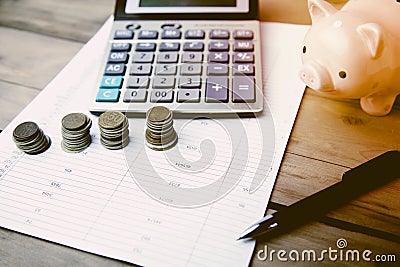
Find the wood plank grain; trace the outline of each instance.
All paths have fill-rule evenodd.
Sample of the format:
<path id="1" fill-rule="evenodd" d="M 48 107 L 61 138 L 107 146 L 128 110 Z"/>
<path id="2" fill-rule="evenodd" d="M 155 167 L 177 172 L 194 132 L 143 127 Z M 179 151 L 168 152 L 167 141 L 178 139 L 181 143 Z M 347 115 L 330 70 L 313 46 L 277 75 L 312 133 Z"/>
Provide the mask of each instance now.
<path id="1" fill-rule="evenodd" d="M 389 150 L 400 150 L 400 110 L 399 106 L 395 106 L 391 113 L 387 116 L 383 117 L 376 117 L 368 115 L 360 109 L 359 100 L 350 100 L 336 99 L 324 97 L 311 90 L 307 90 L 303 100 L 299 114 L 288 146 L 287 151 L 307 157 L 329 162 L 339 165 L 349 167 L 353 167 L 380 154 Z"/>
<path id="2" fill-rule="evenodd" d="M 0 49 L 0 80 L 29 87 L 40 89 L 44 88 L 81 48 L 83 44 L 79 43 L 46 36 L 29 32 L 2 27 L 0 27 L 0 36 L 7 36 L 7 38 L 2 38 Z"/>
<path id="3" fill-rule="evenodd" d="M 110 266 L 114 267 L 133 266 L 127 263 L 100 256 L 50 242 L 12 231 L 0 227 L 0 266 L 6 267 L 27 266 L 71 266 L 90 267 L 94 266 L 99 267 L 106 267 Z"/>
<path id="4" fill-rule="evenodd" d="M 298 24 L 311 24 L 311 20 L 309 14 L 307 6 L 307 0 L 260 0 L 260 11 L 259 15 L 261 21 L 268 21 L 289 23 Z M 349 0 L 326 0 L 334 5 L 338 10 Z"/>
<path id="5" fill-rule="evenodd" d="M 344 167 L 294 154 L 290 153 L 286 153 L 278 175 L 272 196 L 271 201 L 284 205 L 290 205 L 308 196 L 334 184 L 340 181 L 342 173 L 348 170 L 349 168 Z"/>
<path id="6" fill-rule="evenodd" d="M 397 180 L 383 187 L 373 191 L 361 197 L 342 208 L 327 214 L 331 217 L 353 223 L 358 225 L 383 231 L 400 236 L 400 179 Z"/>
<path id="7" fill-rule="evenodd" d="M 272 202 L 286 206 L 291 204 L 315 193 L 340 181 L 343 173 L 349 169 L 345 167 L 314 159 L 289 153 L 287 153 L 285 157 L 278 176 L 271 199 Z M 334 218 L 353 223 L 366 227 L 398 235 L 400 236 L 400 198 L 396 197 L 400 195 L 400 179 L 393 182 L 352 201 L 343 207 L 328 214 L 328 216 Z"/>
<path id="8" fill-rule="evenodd" d="M 57 37 L 84 42 L 88 41 L 97 31 L 109 16 L 113 13 L 114 7 L 114 0 L 87 0 L 83 1 L 77 0 L 20 0 L 16 1 L 12 0 L 2 0 L 0 3 L 0 25 L 22 30 L 34 32 Z"/>
<path id="9" fill-rule="evenodd" d="M 24 107 L 28 105 L 33 98 L 41 91 L 39 90 L 30 88 L 0 81 L 0 105 L 1 109 L 0 120 L 0 129 L 4 129 L 8 124 Z"/>

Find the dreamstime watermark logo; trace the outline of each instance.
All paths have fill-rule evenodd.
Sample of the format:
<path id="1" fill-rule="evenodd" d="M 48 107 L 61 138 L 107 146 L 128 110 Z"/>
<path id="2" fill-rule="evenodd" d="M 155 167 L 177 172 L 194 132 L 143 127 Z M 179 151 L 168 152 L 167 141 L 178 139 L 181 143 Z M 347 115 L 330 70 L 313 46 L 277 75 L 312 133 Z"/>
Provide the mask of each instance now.
<path id="1" fill-rule="evenodd" d="M 214 202 L 225 196 L 238 185 L 241 180 L 247 186 L 243 186 L 243 190 L 252 193 L 256 192 L 270 172 L 274 157 L 275 135 L 275 130 L 271 111 L 266 100 L 265 98 L 262 116 L 253 115 L 254 119 L 241 118 L 233 112 L 230 118 L 216 118 L 203 114 L 187 119 L 174 119 L 174 127 L 179 137 L 178 143 L 174 148 L 164 151 L 154 151 L 148 148 L 140 149 L 129 146 L 124 149 L 124 154 L 129 171 L 136 184 L 147 194 L 157 201 L 172 206 L 185 208 L 203 206 Z M 256 97 L 263 97 L 261 88 L 254 88 Z M 172 105 L 165 105 L 173 110 L 179 108 L 181 104 L 176 102 Z M 227 108 L 232 108 L 231 104 L 219 102 Z M 245 103 L 241 103 L 242 108 L 249 105 Z M 233 92 L 228 89 L 230 98 Z M 210 109 L 217 106 L 210 104 Z"/>
<path id="2" fill-rule="evenodd" d="M 341 238 L 336 241 L 336 247 L 331 247 L 318 251 L 312 249 L 296 250 L 295 249 L 288 251 L 283 249 L 277 250 L 273 249 L 269 249 L 267 245 L 262 249 L 257 252 L 257 259 L 261 261 L 268 261 L 272 262 L 274 261 L 289 262 L 287 261 L 296 262 L 321 262 L 325 261 L 340 262 L 359 262 L 363 261 L 368 262 L 396 262 L 396 254 L 375 254 L 369 249 L 360 250 L 356 249 L 348 249 L 348 243 L 346 239 Z"/>

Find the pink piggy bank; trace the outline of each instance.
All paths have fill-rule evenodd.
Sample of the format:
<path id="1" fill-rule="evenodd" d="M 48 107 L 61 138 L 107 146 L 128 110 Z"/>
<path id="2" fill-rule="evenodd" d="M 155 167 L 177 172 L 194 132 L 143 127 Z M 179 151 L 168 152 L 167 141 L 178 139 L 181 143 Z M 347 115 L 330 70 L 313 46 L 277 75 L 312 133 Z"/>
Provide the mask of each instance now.
<path id="1" fill-rule="evenodd" d="M 302 57 L 303 65 L 299 75 L 306 85 L 315 90 L 331 96 L 360 99 L 360 103 L 363 110 L 370 115 L 381 116 L 388 114 L 391 110 L 395 100 L 400 91 L 400 0 L 350 0 L 340 11 L 330 4 L 322 0 L 309 0 L 308 5 L 313 24 L 305 37 Z"/>

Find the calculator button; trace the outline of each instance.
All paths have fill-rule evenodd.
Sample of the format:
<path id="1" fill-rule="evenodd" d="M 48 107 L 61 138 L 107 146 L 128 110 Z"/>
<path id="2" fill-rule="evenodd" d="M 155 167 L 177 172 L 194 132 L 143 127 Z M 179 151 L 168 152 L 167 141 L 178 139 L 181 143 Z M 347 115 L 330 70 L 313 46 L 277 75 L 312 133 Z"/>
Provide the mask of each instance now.
<path id="1" fill-rule="evenodd" d="M 108 61 L 108 62 L 113 63 L 126 63 L 128 58 L 128 53 L 126 52 L 112 52 L 109 54 Z"/>
<path id="2" fill-rule="evenodd" d="M 169 28 L 164 30 L 163 30 L 161 34 L 161 38 L 164 39 L 180 39 L 182 34 L 180 30 L 171 28 Z"/>
<path id="3" fill-rule="evenodd" d="M 176 52 L 168 53 L 162 52 L 164 53 L 159 53 L 157 56 L 157 63 L 177 63 L 178 61 L 178 53 Z"/>
<path id="4" fill-rule="evenodd" d="M 121 88 L 122 82 L 123 82 L 123 78 L 120 76 L 103 76 L 100 87 L 103 88 Z"/>
<path id="5" fill-rule="evenodd" d="M 155 69 L 156 75 L 175 75 L 177 71 L 177 67 L 176 65 L 166 64 L 157 64 L 156 67 L 156 71 Z"/>
<path id="6" fill-rule="evenodd" d="M 133 39 L 134 35 L 134 32 L 130 30 L 116 30 L 114 34 L 114 39 L 118 40 L 121 39 Z"/>
<path id="7" fill-rule="evenodd" d="M 229 72 L 228 65 L 222 64 L 218 64 L 214 63 L 213 65 L 212 63 L 208 65 L 207 70 L 207 75 L 228 75 Z"/>
<path id="8" fill-rule="evenodd" d="M 126 67 L 125 68 L 125 64 L 107 64 L 106 67 L 105 71 L 105 75 L 124 75 Z"/>
<path id="9" fill-rule="evenodd" d="M 210 76 L 207 81 L 206 92 L 205 98 L 206 102 L 228 102 L 228 78 L 226 77 Z"/>
<path id="10" fill-rule="evenodd" d="M 236 63 L 253 63 L 254 61 L 254 54 L 251 52 L 235 52 L 233 56 L 233 62 Z"/>
<path id="11" fill-rule="evenodd" d="M 180 48 L 180 44 L 177 42 L 163 42 L 161 43 L 160 44 L 159 51 L 179 51 Z"/>
<path id="12" fill-rule="evenodd" d="M 155 43 L 147 42 L 140 42 L 142 43 L 137 43 L 136 47 L 136 51 L 146 51 L 151 52 L 156 50 L 156 45 Z"/>
<path id="13" fill-rule="evenodd" d="M 127 87 L 130 88 L 135 88 L 137 89 L 142 88 L 147 89 L 149 86 L 149 79 L 148 77 L 138 76 L 139 77 L 134 76 L 130 76 L 127 81 Z"/>
<path id="14" fill-rule="evenodd" d="M 248 75 L 253 76 L 255 72 L 253 64 L 234 64 L 234 75 Z"/>
<path id="15" fill-rule="evenodd" d="M 254 49 L 254 45 L 252 41 L 235 41 L 234 43 L 233 50 L 236 51 L 253 51 Z"/>
<path id="16" fill-rule="evenodd" d="M 229 31 L 227 30 L 215 29 L 217 30 L 211 30 L 209 35 L 210 37 L 210 39 L 229 39 L 230 35 Z"/>
<path id="17" fill-rule="evenodd" d="M 118 102 L 119 98 L 119 94 L 120 94 L 119 90 L 111 89 L 100 89 L 98 92 L 96 99 L 97 102 Z"/>
<path id="18" fill-rule="evenodd" d="M 233 33 L 233 38 L 236 39 L 253 39 L 253 35 L 254 37 L 253 31 L 249 30 L 235 30 Z"/>
<path id="19" fill-rule="evenodd" d="M 132 64 L 131 67 L 130 71 L 130 75 L 145 75 L 149 76 L 151 74 L 152 70 L 152 65 L 150 64 L 139 64 L 135 63 L 137 64 Z"/>
<path id="20" fill-rule="evenodd" d="M 203 30 L 187 30 L 185 33 L 185 38 L 188 39 L 204 39 L 205 37 L 205 31 Z"/>
<path id="21" fill-rule="evenodd" d="M 157 89 L 155 89 L 151 91 L 150 101 L 153 103 L 160 102 L 172 102 L 174 93 L 173 90 Z"/>
<path id="22" fill-rule="evenodd" d="M 211 41 L 209 45 L 209 50 L 212 51 L 229 51 L 229 43 L 226 41 Z"/>
<path id="23" fill-rule="evenodd" d="M 204 43 L 202 42 L 186 42 L 185 44 L 184 42 L 183 49 L 185 51 L 204 51 Z"/>
<path id="24" fill-rule="evenodd" d="M 125 102 L 145 102 L 147 97 L 147 90 L 129 89 L 125 92 L 123 100 Z"/>
<path id="25" fill-rule="evenodd" d="M 203 53 L 199 52 L 184 52 L 182 56 L 182 62 L 185 63 L 201 63 L 203 60 Z"/>
<path id="26" fill-rule="evenodd" d="M 138 39 L 157 39 L 158 37 L 158 31 L 152 30 L 142 30 L 140 31 L 139 32 Z"/>
<path id="27" fill-rule="evenodd" d="M 210 52 L 209 55 L 209 59 L 208 57 L 209 62 L 224 63 L 228 63 L 229 61 L 229 56 L 228 52 Z"/>
<path id="28" fill-rule="evenodd" d="M 155 76 L 153 80 L 153 88 L 160 89 L 173 89 L 175 86 L 175 78 L 172 76 Z"/>
<path id="29" fill-rule="evenodd" d="M 237 76 L 233 78 L 233 102 L 254 102 L 255 100 L 255 90 L 254 77 L 241 76 Z"/>
<path id="30" fill-rule="evenodd" d="M 131 44 L 129 43 L 112 43 L 111 47 L 111 51 L 130 51 L 131 47 Z"/>
<path id="31" fill-rule="evenodd" d="M 183 75 L 201 75 L 202 73 L 202 65 L 200 64 L 183 64 L 181 67 L 180 74 Z"/>
<path id="32" fill-rule="evenodd" d="M 188 77 L 183 76 L 179 78 L 179 88 L 189 88 L 200 89 L 201 87 L 201 77 L 199 76 L 186 76 Z"/>
<path id="33" fill-rule="evenodd" d="M 177 101 L 180 102 L 199 102 L 200 100 L 200 90 L 188 89 L 180 89 L 177 93 Z"/>
<path id="34" fill-rule="evenodd" d="M 136 53 L 133 55 L 132 62 L 139 63 L 153 63 L 154 58 L 154 54 L 150 52 L 139 52 L 141 53 Z"/>

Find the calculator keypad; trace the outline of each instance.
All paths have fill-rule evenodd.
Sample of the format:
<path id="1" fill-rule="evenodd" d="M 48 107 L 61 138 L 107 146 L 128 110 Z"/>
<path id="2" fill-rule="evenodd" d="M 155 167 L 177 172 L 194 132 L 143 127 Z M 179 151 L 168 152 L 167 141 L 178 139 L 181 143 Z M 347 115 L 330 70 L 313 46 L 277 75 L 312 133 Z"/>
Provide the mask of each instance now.
<path id="1" fill-rule="evenodd" d="M 114 31 L 102 78 L 97 93 L 96 102 L 104 103 L 108 102 L 141 103 L 205 103 L 253 103 L 257 100 L 256 83 L 262 82 L 255 78 L 262 71 L 256 67 L 257 60 L 255 56 L 256 49 L 253 30 L 247 29 L 218 28 L 212 29 L 187 29 L 181 25 L 177 27 L 162 25 L 158 30 L 152 29 L 139 24 L 126 25 L 126 29 L 118 29 Z"/>

